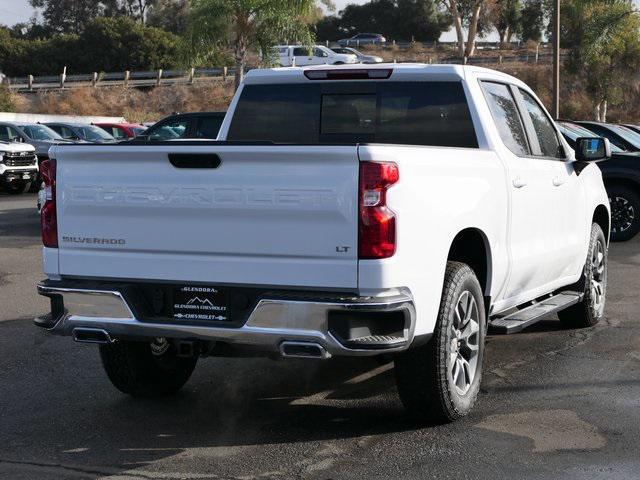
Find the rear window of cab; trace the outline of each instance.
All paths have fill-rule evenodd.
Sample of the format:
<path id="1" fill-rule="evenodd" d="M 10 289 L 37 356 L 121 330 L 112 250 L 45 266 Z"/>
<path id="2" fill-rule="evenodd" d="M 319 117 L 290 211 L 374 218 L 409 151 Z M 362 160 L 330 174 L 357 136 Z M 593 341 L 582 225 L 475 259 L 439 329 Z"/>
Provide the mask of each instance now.
<path id="1" fill-rule="evenodd" d="M 349 82 L 335 82 L 258 85 L 245 85 L 234 113 L 227 137 L 231 141 L 268 141 L 280 144 L 340 144 L 373 143 L 478 148 L 478 143 L 463 87 L 461 82 Z"/>

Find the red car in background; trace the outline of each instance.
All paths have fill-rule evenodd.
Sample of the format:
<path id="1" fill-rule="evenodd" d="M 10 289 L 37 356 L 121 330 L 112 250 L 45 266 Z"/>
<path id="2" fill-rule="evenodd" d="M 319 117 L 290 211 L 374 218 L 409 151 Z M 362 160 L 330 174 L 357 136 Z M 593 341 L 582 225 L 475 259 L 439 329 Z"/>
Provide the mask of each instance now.
<path id="1" fill-rule="evenodd" d="M 125 123 L 95 123 L 93 124 L 101 128 L 113 136 L 117 140 L 125 140 L 129 139 L 134 138 L 147 129 L 144 126 L 139 124 Z"/>

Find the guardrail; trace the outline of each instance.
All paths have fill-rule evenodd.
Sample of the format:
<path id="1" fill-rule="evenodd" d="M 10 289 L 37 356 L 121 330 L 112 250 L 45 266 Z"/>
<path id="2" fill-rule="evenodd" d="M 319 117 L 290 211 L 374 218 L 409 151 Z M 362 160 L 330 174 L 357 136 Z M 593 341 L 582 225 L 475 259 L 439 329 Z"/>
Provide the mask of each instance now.
<path id="1" fill-rule="evenodd" d="M 224 67 L 219 68 L 193 68 L 186 70 L 162 70 L 130 72 L 132 71 L 83 74 L 67 74 L 65 70 L 61 75 L 43 76 L 33 76 L 6 78 L 5 81 L 11 90 L 23 93 L 67 88 L 120 86 L 136 88 L 144 88 L 164 85 L 191 84 L 208 81 L 225 81 L 230 77 L 234 75 L 235 69 Z M 426 58 L 426 63 L 484 65 L 491 65 L 507 63 L 538 64 L 550 64 L 553 57 L 551 53 L 536 53 L 525 53 L 488 55 L 484 54 L 468 58 L 464 61 L 445 52 L 435 52 Z M 403 58 L 402 63 L 411 62 L 425 62 L 424 54 L 421 59 L 413 59 Z M 568 56 L 563 53 L 562 58 Z"/>

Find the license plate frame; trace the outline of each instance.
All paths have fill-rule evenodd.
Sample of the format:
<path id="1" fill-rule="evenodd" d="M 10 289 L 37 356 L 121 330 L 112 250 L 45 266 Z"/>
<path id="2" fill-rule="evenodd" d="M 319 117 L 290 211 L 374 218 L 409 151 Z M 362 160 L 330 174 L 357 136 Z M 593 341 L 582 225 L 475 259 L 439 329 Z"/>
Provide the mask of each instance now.
<path id="1" fill-rule="evenodd" d="M 219 322 L 223 323 L 230 322 L 229 311 L 228 290 L 215 286 L 197 286 L 183 285 L 173 287 L 172 303 L 171 308 L 171 318 L 177 321 L 196 322 Z"/>

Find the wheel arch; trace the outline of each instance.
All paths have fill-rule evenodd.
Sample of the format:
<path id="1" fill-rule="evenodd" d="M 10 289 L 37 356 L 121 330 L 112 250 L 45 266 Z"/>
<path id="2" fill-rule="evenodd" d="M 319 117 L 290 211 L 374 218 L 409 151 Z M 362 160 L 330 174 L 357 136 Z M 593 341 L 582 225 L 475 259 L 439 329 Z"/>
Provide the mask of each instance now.
<path id="1" fill-rule="evenodd" d="M 489 298 L 492 285 L 492 257 L 490 245 L 488 238 L 484 232 L 478 228 L 470 227 L 462 230 L 456 234 L 451 243 L 448 254 L 447 261 L 458 261 L 467 264 L 475 273 L 482 288 L 485 298 Z"/>
<path id="2" fill-rule="evenodd" d="M 610 236 L 610 215 L 609 210 L 604 204 L 599 204 L 595 209 L 592 218 L 592 222 L 598 224 L 602 229 L 608 244 Z"/>
<path id="3" fill-rule="evenodd" d="M 621 186 L 626 187 L 634 191 L 636 194 L 640 195 L 640 180 L 632 177 L 626 177 L 613 176 L 609 177 L 604 177 L 603 181 L 608 192 L 609 187 L 617 186 Z"/>

